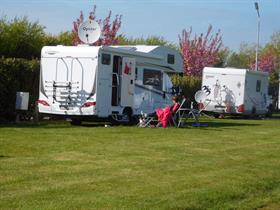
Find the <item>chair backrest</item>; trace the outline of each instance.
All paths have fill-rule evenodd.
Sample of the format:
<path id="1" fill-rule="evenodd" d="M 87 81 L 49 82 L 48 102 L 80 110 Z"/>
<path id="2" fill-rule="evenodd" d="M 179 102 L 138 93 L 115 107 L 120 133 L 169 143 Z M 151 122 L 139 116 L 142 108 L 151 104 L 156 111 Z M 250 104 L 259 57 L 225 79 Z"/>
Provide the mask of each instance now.
<path id="1" fill-rule="evenodd" d="M 197 102 L 198 106 L 198 113 L 200 113 L 205 110 L 205 109 L 209 104 L 212 101 L 207 99 L 207 94 L 202 90 L 200 90 L 196 92 L 195 95 L 195 101 Z"/>
<path id="2" fill-rule="evenodd" d="M 186 102 L 186 98 L 183 98 L 182 102 L 181 102 L 179 107 L 176 111 L 175 113 L 178 113 L 181 108 L 183 108 Z"/>
<path id="3" fill-rule="evenodd" d="M 172 107 L 172 111 L 171 109 L 172 114 L 175 114 L 179 108 L 180 108 L 181 104 L 177 102 L 178 103 L 175 103 Z"/>
<path id="4" fill-rule="evenodd" d="M 177 127 L 177 121 L 179 114 L 180 110 L 184 107 L 186 102 L 186 98 L 183 98 L 183 99 L 180 104 L 176 111 L 172 113 L 171 117 L 170 115 L 169 124 L 171 125 L 175 125 L 173 126 Z"/>
<path id="5" fill-rule="evenodd" d="M 183 99 L 180 104 L 180 105 L 175 112 L 172 113 L 172 120 L 175 121 L 175 118 L 178 117 L 180 110 L 184 107 L 187 100 L 185 99 L 187 98 L 183 98 Z"/>

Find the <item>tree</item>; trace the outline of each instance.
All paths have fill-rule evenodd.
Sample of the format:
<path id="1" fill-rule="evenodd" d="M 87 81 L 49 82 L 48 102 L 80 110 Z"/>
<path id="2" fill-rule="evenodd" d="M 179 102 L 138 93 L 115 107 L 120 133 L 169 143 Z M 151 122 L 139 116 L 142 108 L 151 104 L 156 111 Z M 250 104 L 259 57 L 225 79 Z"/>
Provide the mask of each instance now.
<path id="1" fill-rule="evenodd" d="M 274 50 L 274 52 L 277 58 L 276 63 L 276 70 L 277 68 L 280 72 L 280 31 L 275 32 L 273 35 L 272 35 L 270 44 L 273 46 Z"/>
<path id="2" fill-rule="evenodd" d="M 117 44 L 118 42 L 117 32 L 118 32 L 121 26 L 121 20 L 122 16 L 117 14 L 115 18 L 112 22 L 111 20 L 112 13 L 110 10 L 108 15 L 104 20 L 100 19 L 97 20 L 96 15 L 96 6 L 94 6 L 93 10 L 90 12 L 89 17 L 90 20 L 94 20 L 98 22 L 101 28 L 101 32 L 102 32 L 101 36 L 98 41 L 91 45 L 97 45 L 95 46 L 104 45 L 110 45 Z M 78 29 L 80 25 L 84 20 L 84 16 L 82 11 L 81 10 L 79 18 L 77 18 L 77 20 L 73 22 L 73 27 L 72 31 L 73 35 L 72 43 L 73 45 L 77 45 L 82 43 L 78 36 Z"/>
<path id="3" fill-rule="evenodd" d="M 277 56 L 275 52 L 275 50 L 272 45 L 267 45 L 266 48 L 264 48 L 260 54 L 258 61 L 258 69 L 265 72 L 272 73 L 276 68 Z M 250 69 L 255 69 L 255 62 L 252 62 L 250 66 L 252 68 Z"/>
<path id="4" fill-rule="evenodd" d="M 46 34 L 44 38 L 44 45 L 48 46 L 65 45 L 67 46 L 72 45 L 73 33 L 66 31 L 67 32 L 63 32 L 57 35 Z"/>
<path id="5" fill-rule="evenodd" d="M 250 68 L 250 64 L 255 61 L 255 45 L 247 44 L 248 43 L 243 43 L 240 45 L 240 49 L 239 52 L 231 52 L 231 53 L 228 58 L 226 64 L 227 67 L 241 68 L 245 68 L 246 69 Z"/>
<path id="6" fill-rule="evenodd" d="M 154 36 L 150 36 L 146 38 L 133 38 L 131 37 L 129 38 L 122 34 L 123 35 L 118 36 L 119 43 L 117 44 L 122 45 L 156 45 L 165 46 L 173 48 L 179 48 L 174 44 L 169 42 L 162 37 Z"/>
<path id="7" fill-rule="evenodd" d="M 219 62 L 219 51 L 222 45 L 222 37 L 219 29 L 215 36 L 211 35 L 212 29 L 212 25 L 209 25 L 207 32 L 205 35 L 202 32 L 198 37 L 195 33 L 194 38 L 191 38 L 192 32 L 192 27 L 188 31 L 183 29 L 181 36 L 179 36 L 179 44 L 184 63 L 184 69 L 186 75 L 192 75 L 201 76 L 202 70 L 205 66 L 213 66 Z"/>
<path id="8" fill-rule="evenodd" d="M 227 63 L 227 66 L 232 67 L 241 68 L 245 68 L 254 70 L 255 68 L 255 61 L 256 51 L 255 53 L 256 46 L 252 44 L 247 44 L 243 43 L 240 48 L 239 54 L 234 52 L 229 56 Z M 258 59 L 258 70 L 266 72 L 271 73 L 277 68 L 277 61 L 279 60 L 279 56 L 277 56 L 277 50 L 275 46 L 271 40 L 265 47 L 260 47 Z"/>
<path id="9" fill-rule="evenodd" d="M 280 52 L 280 31 L 278 31 L 274 33 L 271 37 L 271 43 L 278 51 L 279 54 Z"/>
<path id="10" fill-rule="evenodd" d="M 27 58 L 27 59 L 40 57 L 41 49 L 43 45 L 45 33 L 44 32 L 44 27 L 37 22 L 30 22 L 26 17 L 21 18 L 14 18 L 13 20 L 9 21 L 5 18 L 0 19 L 0 56 L 6 57 Z"/>
<path id="11" fill-rule="evenodd" d="M 226 47 L 224 47 L 220 49 L 218 53 L 218 60 L 215 64 L 214 66 L 217 67 L 225 67 L 225 66 L 227 62 L 227 60 L 230 54 L 230 49 Z"/>
<path id="12" fill-rule="evenodd" d="M 266 47 L 261 47 L 259 51 L 258 62 L 258 70 L 270 73 L 270 74 L 277 69 L 279 65 L 280 51 L 280 32 L 279 32 L 272 34 L 271 41 L 264 46 Z M 255 69 L 255 46 L 250 48 L 250 62 L 248 66 L 249 68 L 254 69 Z"/>

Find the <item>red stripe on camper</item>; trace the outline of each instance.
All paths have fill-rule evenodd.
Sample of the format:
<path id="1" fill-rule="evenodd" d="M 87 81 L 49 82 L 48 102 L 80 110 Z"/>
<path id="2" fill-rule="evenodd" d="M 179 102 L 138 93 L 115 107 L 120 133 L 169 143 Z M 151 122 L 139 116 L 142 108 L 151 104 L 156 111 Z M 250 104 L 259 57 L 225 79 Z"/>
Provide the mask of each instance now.
<path id="1" fill-rule="evenodd" d="M 245 110 L 244 104 L 240 104 L 242 105 L 238 106 L 237 110 L 238 112 L 243 113 Z"/>
<path id="2" fill-rule="evenodd" d="M 38 100 L 37 103 L 42 105 L 45 106 L 50 106 L 47 101 L 43 100 Z"/>
<path id="3" fill-rule="evenodd" d="M 96 104 L 96 102 L 88 102 L 84 103 L 81 107 L 82 108 L 86 108 L 91 106 L 95 106 Z"/>

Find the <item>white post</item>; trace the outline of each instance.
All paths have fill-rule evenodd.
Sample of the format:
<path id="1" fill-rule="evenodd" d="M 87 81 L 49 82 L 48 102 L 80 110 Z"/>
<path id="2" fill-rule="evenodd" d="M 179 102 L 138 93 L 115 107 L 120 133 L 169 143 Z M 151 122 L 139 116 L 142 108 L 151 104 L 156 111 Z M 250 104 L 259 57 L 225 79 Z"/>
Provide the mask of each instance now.
<path id="1" fill-rule="evenodd" d="M 258 17 L 258 21 L 257 34 L 257 40 L 256 51 L 255 66 L 255 70 L 258 71 L 258 56 L 259 46 L 259 42 L 260 26 L 260 17 L 258 4 L 259 3 L 255 2 L 255 8 L 257 12 Z"/>

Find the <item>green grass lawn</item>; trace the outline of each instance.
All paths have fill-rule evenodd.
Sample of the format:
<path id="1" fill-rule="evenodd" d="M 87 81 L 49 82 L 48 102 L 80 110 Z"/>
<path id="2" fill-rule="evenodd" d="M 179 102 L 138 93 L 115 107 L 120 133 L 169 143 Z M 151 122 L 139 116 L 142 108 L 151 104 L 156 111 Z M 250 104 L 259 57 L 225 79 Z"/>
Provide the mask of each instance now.
<path id="1" fill-rule="evenodd" d="M 83 126 L 74 127 L 67 123 L 53 123 L 37 125 L 16 125 L 0 126 L 0 209 L 154 209 L 280 209 L 280 119 L 262 120 L 241 120 L 233 119 L 215 120 L 211 119 L 208 127 L 202 128 L 189 127 L 180 129 L 172 128 L 143 128 L 120 126 L 113 127 Z"/>

